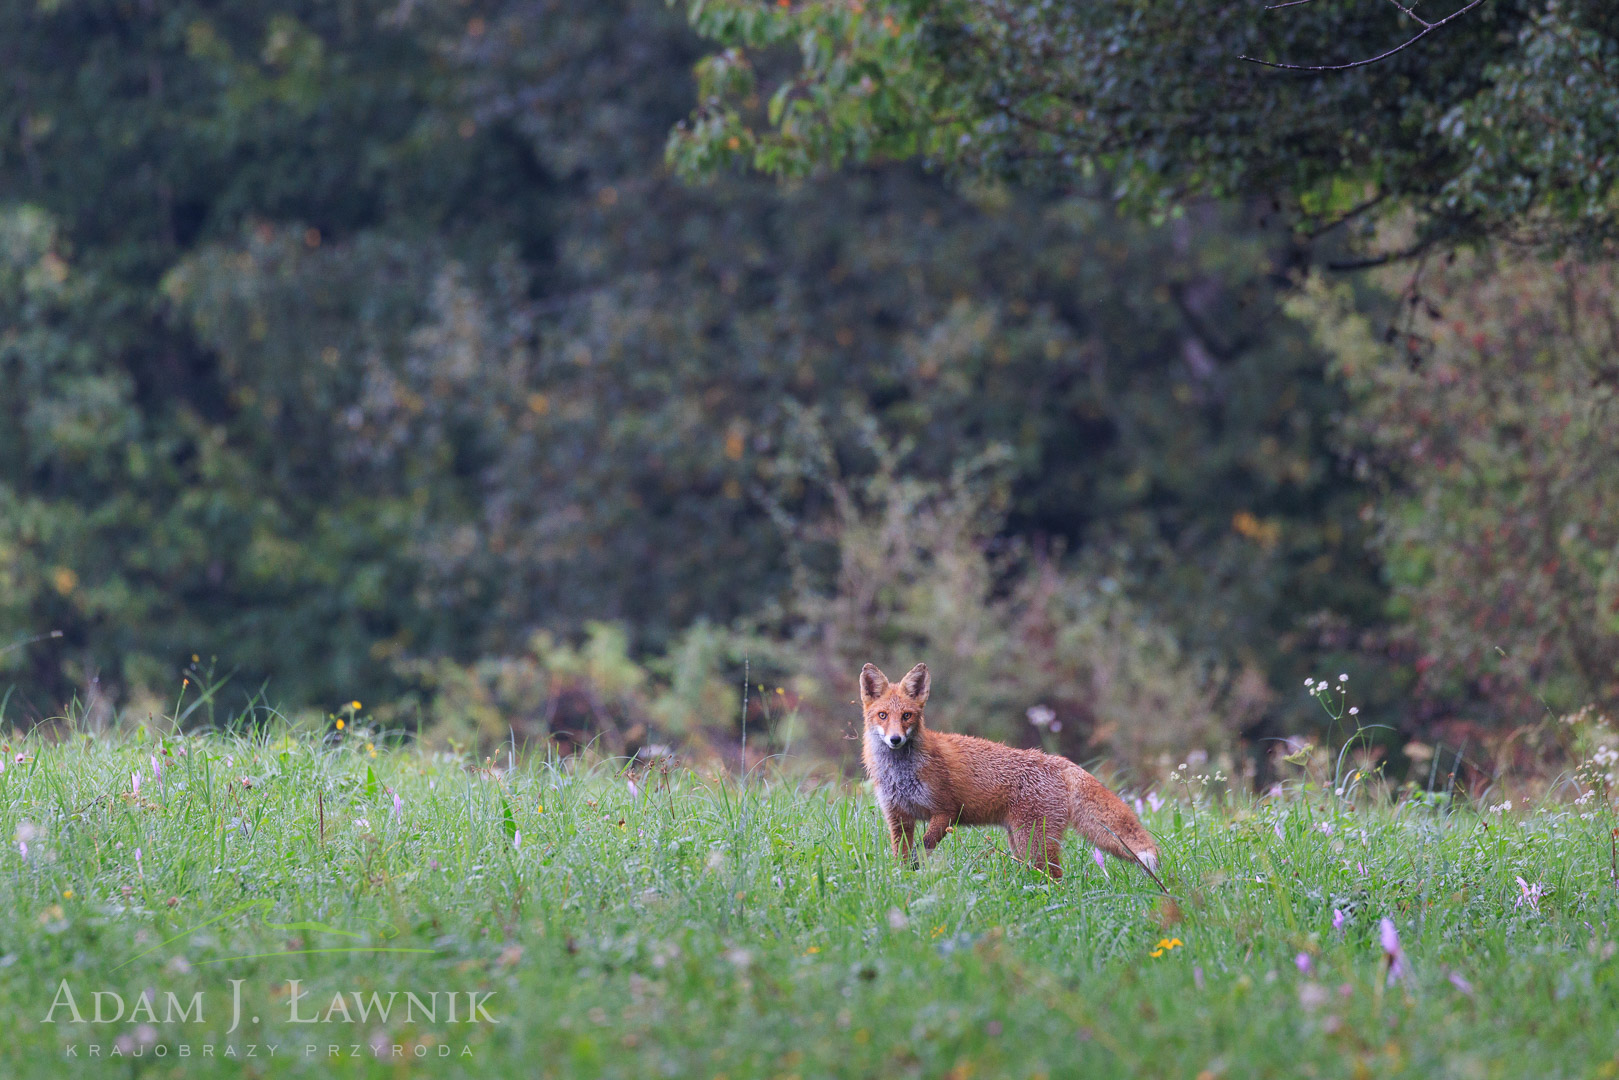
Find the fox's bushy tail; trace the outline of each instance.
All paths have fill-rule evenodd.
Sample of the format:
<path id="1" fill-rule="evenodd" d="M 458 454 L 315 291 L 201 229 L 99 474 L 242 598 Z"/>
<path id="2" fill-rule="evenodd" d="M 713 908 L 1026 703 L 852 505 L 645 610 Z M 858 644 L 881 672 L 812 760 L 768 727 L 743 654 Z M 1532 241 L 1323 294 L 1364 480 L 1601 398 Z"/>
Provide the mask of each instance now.
<path id="1" fill-rule="evenodd" d="M 1068 772 L 1067 780 L 1070 796 L 1070 824 L 1099 849 L 1127 862 L 1139 863 L 1157 883 L 1158 852 L 1155 842 L 1130 807 L 1091 774 L 1075 764 Z"/>

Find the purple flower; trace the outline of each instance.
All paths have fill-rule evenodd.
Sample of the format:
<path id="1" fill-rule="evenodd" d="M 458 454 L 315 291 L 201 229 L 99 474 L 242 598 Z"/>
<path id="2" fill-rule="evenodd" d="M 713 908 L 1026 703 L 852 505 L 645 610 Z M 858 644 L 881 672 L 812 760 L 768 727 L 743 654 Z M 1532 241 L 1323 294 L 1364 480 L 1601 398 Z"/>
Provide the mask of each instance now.
<path id="1" fill-rule="evenodd" d="M 162 773 L 158 760 L 155 755 L 151 755 L 150 758 L 153 780 L 161 783 Z"/>
<path id="2" fill-rule="evenodd" d="M 1515 910 L 1527 902 L 1535 913 L 1539 915 L 1538 900 L 1545 895 L 1545 888 L 1543 884 L 1538 882 L 1532 885 L 1526 882 L 1523 877 L 1519 876 L 1515 878 L 1520 888 L 1520 894 L 1515 903 Z"/>
<path id="3" fill-rule="evenodd" d="M 137 771 L 131 773 L 132 779 L 132 790 L 134 795 L 138 796 L 140 792 L 140 775 Z"/>
<path id="4" fill-rule="evenodd" d="M 1311 958 L 1308 953 L 1300 952 L 1295 958 L 1295 966 L 1301 974 L 1309 974 L 1313 968 L 1313 963 Z"/>
<path id="5" fill-rule="evenodd" d="M 1103 851 L 1098 846 L 1093 849 L 1093 859 L 1106 877 L 1107 873 L 1105 858 Z"/>
<path id="6" fill-rule="evenodd" d="M 1456 971 L 1452 971 L 1448 973 L 1447 978 L 1453 986 L 1465 995 L 1470 997 L 1474 994 L 1474 989 L 1470 981 Z"/>
<path id="7" fill-rule="evenodd" d="M 402 812 L 403 802 L 401 796 L 396 792 L 392 792 L 393 806 L 393 815 L 396 822 L 402 820 Z"/>
<path id="8" fill-rule="evenodd" d="M 1323 834 L 1330 836 L 1334 831 L 1334 826 L 1329 822 L 1322 822 L 1318 827 Z"/>
<path id="9" fill-rule="evenodd" d="M 1391 986 L 1396 979 L 1404 976 L 1403 952 L 1396 927 L 1392 919 L 1385 917 L 1380 920 L 1380 941 L 1389 968 L 1388 981 Z"/>
<path id="10" fill-rule="evenodd" d="M 1155 812 L 1159 810 L 1164 804 L 1164 800 L 1155 792 L 1151 792 L 1146 796 L 1146 800 L 1151 809 Z"/>
<path id="11" fill-rule="evenodd" d="M 142 863 L 142 850 L 138 847 L 133 850 L 139 876 L 144 880 L 144 871 Z"/>
<path id="12" fill-rule="evenodd" d="M 1340 931 L 1342 930 L 1346 920 L 1345 914 L 1341 909 L 1335 908 L 1333 911 L 1332 926 L 1335 931 Z"/>

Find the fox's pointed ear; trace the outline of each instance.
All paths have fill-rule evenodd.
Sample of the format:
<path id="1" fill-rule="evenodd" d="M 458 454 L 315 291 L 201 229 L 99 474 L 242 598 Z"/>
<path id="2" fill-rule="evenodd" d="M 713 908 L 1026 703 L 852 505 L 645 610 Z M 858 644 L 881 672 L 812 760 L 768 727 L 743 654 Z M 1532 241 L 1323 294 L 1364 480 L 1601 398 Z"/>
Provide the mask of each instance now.
<path id="1" fill-rule="evenodd" d="M 930 676 L 926 663 L 918 663 L 901 679 L 900 690 L 909 697 L 913 699 L 920 705 L 925 705 L 930 689 Z"/>
<path id="2" fill-rule="evenodd" d="M 890 682 L 884 673 L 873 664 L 867 662 L 862 669 L 859 678 L 862 704 L 866 705 L 889 690 Z"/>

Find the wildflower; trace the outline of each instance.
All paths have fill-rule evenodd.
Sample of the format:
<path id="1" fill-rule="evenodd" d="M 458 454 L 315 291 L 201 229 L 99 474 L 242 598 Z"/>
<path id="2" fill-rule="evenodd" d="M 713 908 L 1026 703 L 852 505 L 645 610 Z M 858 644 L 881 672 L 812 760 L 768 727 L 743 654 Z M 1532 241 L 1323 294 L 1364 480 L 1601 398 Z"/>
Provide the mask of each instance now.
<path id="1" fill-rule="evenodd" d="M 354 825 L 360 829 L 369 829 L 370 827 L 369 819 L 362 817 L 355 819 Z"/>
<path id="2" fill-rule="evenodd" d="M 1341 673 L 1338 678 L 1339 683 L 1344 683 L 1348 681 L 1349 676 L 1345 673 Z"/>
<path id="3" fill-rule="evenodd" d="M 1512 801 L 1506 800 L 1501 803 L 1489 807 L 1489 812 L 1494 813 L 1500 813 L 1512 810 Z"/>
<path id="4" fill-rule="evenodd" d="M 1284 839 L 1284 831 L 1280 819 L 1277 819 L 1273 824 L 1273 828 L 1275 835 L 1278 839 Z"/>
<path id="5" fill-rule="evenodd" d="M 350 708 L 354 711 L 359 711 L 362 706 L 360 701 L 356 700 L 350 702 Z"/>
<path id="6" fill-rule="evenodd" d="M 1307 677 L 1304 684 L 1307 689 L 1313 688 L 1315 681 L 1313 677 Z"/>
<path id="7" fill-rule="evenodd" d="M 1474 989 L 1470 981 L 1456 971 L 1450 971 L 1447 976 L 1448 980 L 1454 987 L 1465 995 L 1470 997 L 1474 994 Z"/>
<path id="8" fill-rule="evenodd" d="M 1312 959 L 1308 953 L 1304 952 L 1299 952 L 1295 958 L 1295 966 L 1300 973 L 1306 975 L 1310 974 L 1313 968 L 1313 964 Z"/>
<path id="9" fill-rule="evenodd" d="M 345 722 L 342 718 L 338 718 L 335 725 L 337 730 L 340 731 L 344 730 L 345 726 Z"/>
<path id="10" fill-rule="evenodd" d="M 637 799 L 641 793 L 641 789 L 632 775 L 627 778 L 627 786 L 632 799 Z"/>
<path id="11" fill-rule="evenodd" d="M 1545 888 L 1543 884 L 1538 882 L 1531 886 L 1520 876 L 1516 876 L 1516 881 L 1520 889 L 1520 894 L 1514 905 L 1515 910 L 1527 902 L 1535 913 L 1539 914 L 1538 902 L 1545 894 Z"/>
<path id="12" fill-rule="evenodd" d="M 1358 707 L 1351 707 L 1348 711 L 1349 715 L 1356 716 L 1360 713 Z"/>
<path id="13" fill-rule="evenodd" d="M 1146 800 L 1148 804 L 1155 813 L 1164 805 L 1164 801 L 1156 792 L 1152 792 L 1147 795 Z"/>
<path id="14" fill-rule="evenodd" d="M 520 829 L 515 829 L 513 836 L 513 845 L 514 849 L 520 849 L 522 840 Z"/>
<path id="15" fill-rule="evenodd" d="M 1140 797 L 1135 797 L 1133 800 L 1134 809 L 1138 817 L 1142 816 L 1145 812 L 1145 807 Z"/>
<path id="16" fill-rule="evenodd" d="M 1157 943 L 1153 950 L 1149 951 L 1149 956 L 1156 958 L 1160 957 L 1171 951 L 1175 948 L 1185 944 L 1177 937 L 1173 938 L 1161 938 Z"/>
<path id="17" fill-rule="evenodd" d="M 403 802 L 401 796 L 396 792 L 392 792 L 393 810 L 393 815 L 396 822 L 402 820 L 402 812 Z"/>
<path id="18" fill-rule="evenodd" d="M 1318 825 L 1319 831 L 1326 835 L 1331 835 L 1335 830 L 1331 822 L 1323 822 Z"/>
<path id="19" fill-rule="evenodd" d="M 1045 705 L 1041 704 L 1030 707 L 1025 713 L 1032 725 L 1043 729 L 1052 724 L 1056 716 L 1055 710 Z"/>
<path id="20" fill-rule="evenodd" d="M 140 775 L 138 771 L 131 774 L 132 780 L 132 794 L 139 797 L 140 791 Z"/>
<path id="21" fill-rule="evenodd" d="M 821 950 L 818 945 L 810 945 L 805 951 L 803 955 L 813 955 L 818 954 Z"/>
<path id="22" fill-rule="evenodd" d="M 1396 927 L 1392 919 L 1385 917 L 1380 920 L 1380 941 L 1388 967 L 1388 983 L 1391 985 L 1405 973 L 1403 952 Z"/>
<path id="23" fill-rule="evenodd" d="M 1101 870 L 1106 878 L 1107 872 L 1105 858 L 1103 851 L 1098 847 L 1093 847 L 1093 859 Z"/>
<path id="24" fill-rule="evenodd" d="M 377 756 L 374 743 L 368 742 L 366 745 L 366 749 L 370 758 L 376 758 Z"/>
<path id="25" fill-rule="evenodd" d="M 156 755 L 151 755 L 150 758 L 152 773 L 154 781 L 162 782 L 162 771 Z"/>
<path id="26" fill-rule="evenodd" d="M 74 895 L 74 890 L 70 888 L 63 891 L 62 896 L 66 899 L 72 899 Z"/>
<path id="27" fill-rule="evenodd" d="M 133 850 L 139 876 L 144 880 L 144 871 L 142 861 L 142 849 L 138 847 Z"/>
<path id="28" fill-rule="evenodd" d="M 1203 970 L 1200 965 L 1193 968 L 1193 978 L 1196 989 L 1203 990 L 1205 986 L 1205 980 Z"/>

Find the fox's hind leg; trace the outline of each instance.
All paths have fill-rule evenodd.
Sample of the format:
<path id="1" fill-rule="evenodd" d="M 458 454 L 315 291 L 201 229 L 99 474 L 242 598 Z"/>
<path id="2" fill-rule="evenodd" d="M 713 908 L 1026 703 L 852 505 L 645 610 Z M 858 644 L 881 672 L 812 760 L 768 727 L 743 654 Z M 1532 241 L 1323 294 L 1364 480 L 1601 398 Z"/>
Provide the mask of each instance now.
<path id="1" fill-rule="evenodd" d="M 1027 863 L 1057 879 L 1062 877 L 1060 837 L 1062 828 L 1043 819 L 1033 822 L 1009 822 L 1006 826 L 1012 853 L 1019 861 Z"/>

